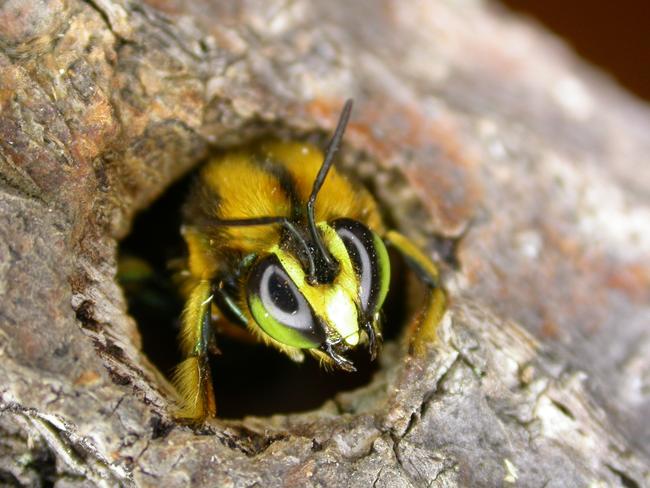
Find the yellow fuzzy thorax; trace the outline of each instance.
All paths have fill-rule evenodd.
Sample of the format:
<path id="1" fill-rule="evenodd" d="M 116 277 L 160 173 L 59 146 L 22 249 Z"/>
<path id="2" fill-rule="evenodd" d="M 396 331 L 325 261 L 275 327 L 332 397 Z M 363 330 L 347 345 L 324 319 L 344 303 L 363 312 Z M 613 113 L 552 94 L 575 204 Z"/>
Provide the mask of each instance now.
<path id="1" fill-rule="evenodd" d="M 257 145 L 254 149 L 231 152 L 210 160 L 201 170 L 200 179 L 207 192 L 196 196 L 204 199 L 203 211 L 218 219 L 241 219 L 265 216 L 291 216 L 308 200 L 315 177 L 323 161 L 323 153 L 313 145 L 302 143 L 278 141 L 268 141 Z M 381 219 L 375 202 L 368 192 L 352 185 L 349 180 L 332 168 L 319 194 L 315 207 L 315 221 L 327 222 L 340 217 L 354 218 L 377 232 L 382 232 Z M 245 254 L 268 249 L 279 242 L 279 228 L 275 226 L 254 226 L 250 227 L 226 227 L 219 230 L 221 239 L 216 245 L 238 250 Z M 291 183 L 296 195 L 291 195 L 283 186 L 282 177 L 278 177 L 274 172 L 283 172 Z M 275 166 L 272 171 L 268 170 L 271 165 Z"/>

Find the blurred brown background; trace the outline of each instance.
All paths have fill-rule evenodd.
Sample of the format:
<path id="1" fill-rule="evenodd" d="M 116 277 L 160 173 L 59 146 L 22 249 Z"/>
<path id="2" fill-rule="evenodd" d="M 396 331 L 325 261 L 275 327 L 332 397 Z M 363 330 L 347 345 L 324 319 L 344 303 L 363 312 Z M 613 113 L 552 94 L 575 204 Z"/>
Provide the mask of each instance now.
<path id="1" fill-rule="evenodd" d="M 514 11 L 533 17 L 570 43 L 583 58 L 609 72 L 618 82 L 629 90 L 650 101 L 650 0 L 623 0 L 615 2 L 607 0 L 499 0 Z"/>

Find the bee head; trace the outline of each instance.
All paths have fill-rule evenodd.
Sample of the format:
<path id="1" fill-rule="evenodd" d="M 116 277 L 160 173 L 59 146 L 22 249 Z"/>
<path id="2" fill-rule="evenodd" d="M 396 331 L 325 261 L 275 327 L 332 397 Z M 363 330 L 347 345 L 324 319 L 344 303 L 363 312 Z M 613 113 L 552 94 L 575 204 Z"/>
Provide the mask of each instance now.
<path id="1" fill-rule="evenodd" d="M 271 253 L 257 262 L 252 268 L 248 278 L 246 293 L 249 310 L 254 319 L 263 331 L 275 340 L 287 346 L 312 350 L 346 370 L 354 370 L 352 363 L 343 356 L 345 352 L 361 343 L 365 335 L 374 358 L 378 344 L 378 331 L 376 327 L 381 307 L 386 296 L 390 279 L 390 266 L 387 251 L 380 237 L 356 220 L 342 218 L 329 223 L 319 223 L 316 228 L 322 239 L 322 244 L 336 265 L 336 274 L 327 280 L 313 280 L 295 253 L 277 246 Z"/>

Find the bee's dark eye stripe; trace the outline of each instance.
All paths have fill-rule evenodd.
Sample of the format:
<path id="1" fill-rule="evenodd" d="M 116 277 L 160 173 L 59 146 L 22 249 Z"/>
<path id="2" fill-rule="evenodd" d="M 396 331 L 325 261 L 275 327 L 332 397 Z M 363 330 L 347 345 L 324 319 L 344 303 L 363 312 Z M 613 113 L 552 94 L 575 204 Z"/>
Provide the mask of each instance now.
<path id="1" fill-rule="evenodd" d="M 303 204 L 298 193 L 295 181 L 292 175 L 286 167 L 280 162 L 268 156 L 262 155 L 255 157 L 254 161 L 261 169 L 272 176 L 277 179 L 279 187 L 290 200 L 293 212 L 294 214 L 299 209 L 301 209 Z M 295 218 L 295 214 L 287 217 Z"/>

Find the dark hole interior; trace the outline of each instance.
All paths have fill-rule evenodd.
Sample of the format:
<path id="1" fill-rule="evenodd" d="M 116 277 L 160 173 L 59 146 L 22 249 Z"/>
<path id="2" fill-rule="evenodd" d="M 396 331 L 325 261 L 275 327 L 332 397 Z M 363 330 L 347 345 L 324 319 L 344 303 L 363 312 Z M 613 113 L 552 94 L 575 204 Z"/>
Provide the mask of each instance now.
<path id="1" fill-rule="evenodd" d="M 219 417 L 236 419 L 251 415 L 259 416 L 306 411 L 317 408 L 340 392 L 352 390 L 369 383 L 378 368 L 378 361 L 371 362 L 367 350 L 363 347 L 350 355 L 358 371 L 354 373 L 325 370 L 310 356 L 301 364 L 297 364 L 270 347 L 260 344 L 247 344 L 225 337 L 217 337 L 221 354 L 211 358 Z M 176 364 L 181 361 L 177 339 L 183 303 L 172 282 L 172 274 L 168 267 L 169 261 L 184 255 L 184 244 L 179 232 L 181 224 L 181 209 L 189 188 L 191 175 L 174 185 L 148 209 L 140 213 L 135 220 L 131 234 L 120 244 L 120 263 L 127 262 L 126 257 L 134 257 L 147 263 L 152 271 L 143 279 L 124 279 L 128 274 L 122 273 L 122 283 L 128 299 L 130 313 L 137 321 L 142 337 L 144 351 L 161 372 L 170 377 Z M 391 290 L 384 307 L 384 341 L 393 340 L 399 335 L 402 319 L 406 314 L 404 309 L 405 295 L 401 260 L 391 254 L 392 276 Z"/>

